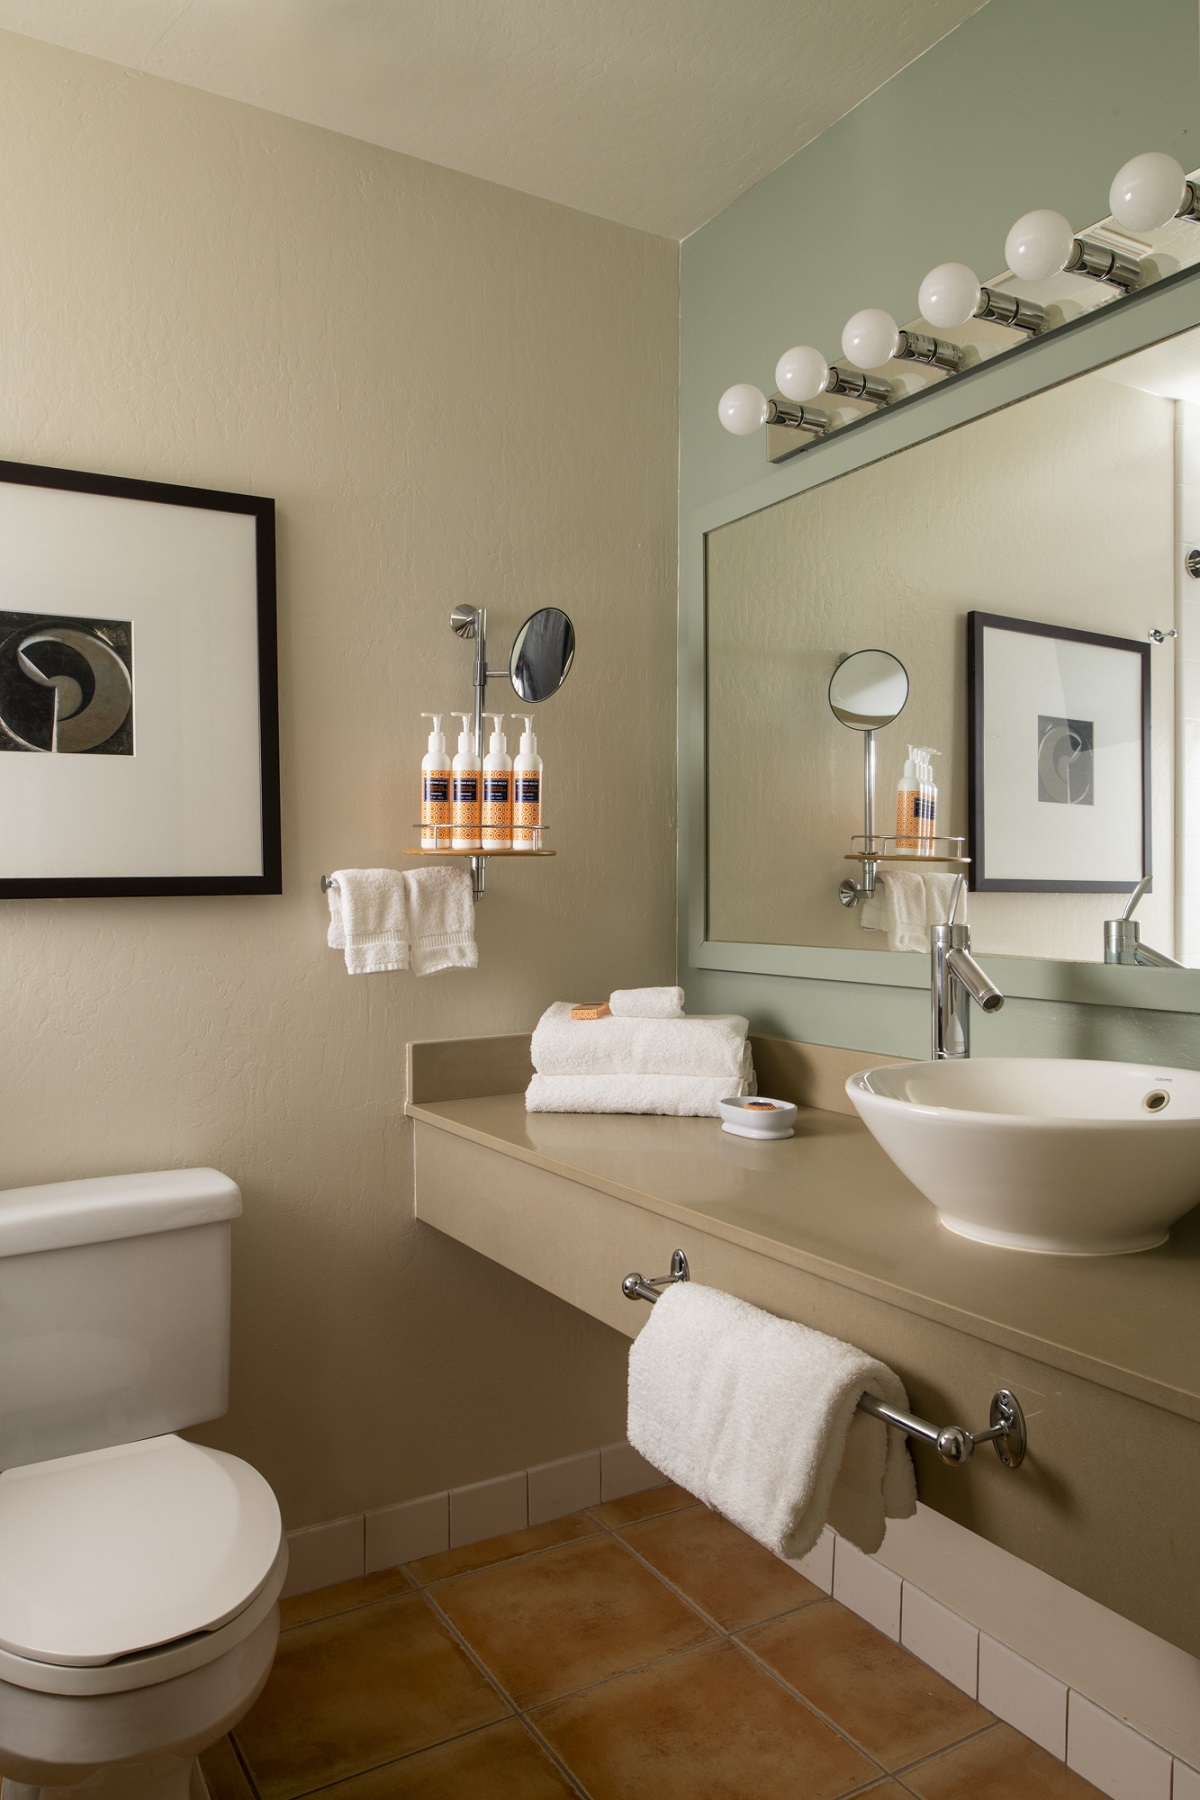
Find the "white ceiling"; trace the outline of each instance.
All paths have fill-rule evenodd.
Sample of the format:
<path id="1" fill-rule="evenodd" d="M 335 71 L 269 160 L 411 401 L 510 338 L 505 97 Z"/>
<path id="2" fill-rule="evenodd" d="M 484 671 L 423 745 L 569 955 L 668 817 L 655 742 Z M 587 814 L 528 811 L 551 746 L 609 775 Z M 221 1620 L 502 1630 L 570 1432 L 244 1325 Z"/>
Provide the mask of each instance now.
<path id="1" fill-rule="evenodd" d="M 652 232 L 683 238 L 803 146 L 981 6 L 982 0 L 437 0 L 0 0 L 1 27 L 325 127 Z"/>

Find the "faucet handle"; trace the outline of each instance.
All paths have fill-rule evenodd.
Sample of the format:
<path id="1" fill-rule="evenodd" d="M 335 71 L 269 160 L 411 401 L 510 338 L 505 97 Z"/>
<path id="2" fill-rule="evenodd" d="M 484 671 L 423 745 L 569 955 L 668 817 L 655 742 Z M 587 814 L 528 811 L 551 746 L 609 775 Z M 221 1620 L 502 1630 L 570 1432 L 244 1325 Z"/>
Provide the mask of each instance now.
<path id="1" fill-rule="evenodd" d="M 951 926 L 955 925 L 958 909 L 965 889 L 966 879 L 965 874 L 960 873 L 955 879 L 947 924 Z"/>
<path id="2" fill-rule="evenodd" d="M 1135 909 L 1142 898 L 1152 887 L 1152 875 L 1145 875 L 1137 885 L 1131 894 L 1124 910 L 1121 915 L 1121 921 L 1130 921 Z"/>

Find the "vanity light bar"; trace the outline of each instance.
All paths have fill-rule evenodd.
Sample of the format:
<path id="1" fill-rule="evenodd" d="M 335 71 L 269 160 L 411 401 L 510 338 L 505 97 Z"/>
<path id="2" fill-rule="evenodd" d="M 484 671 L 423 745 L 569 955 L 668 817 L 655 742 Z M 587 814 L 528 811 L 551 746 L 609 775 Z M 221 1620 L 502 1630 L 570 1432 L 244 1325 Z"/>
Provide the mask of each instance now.
<path id="1" fill-rule="evenodd" d="M 854 368 L 833 367 L 810 345 L 787 350 L 776 365 L 776 382 L 784 401 L 776 401 L 751 384 L 740 383 L 726 390 L 717 407 L 721 423 L 734 435 L 748 435 L 773 423 L 825 436 L 834 421 L 802 404 L 823 394 L 844 395 L 883 406 L 898 396 L 884 377 L 863 372 L 899 360 L 917 361 L 954 375 L 964 364 L 962 345 L 901 326 L 883 309 L 867 308 L 853 315 L 842 332 L 842 350 Z M 1043 281 L 1063 272 L 1101 281 L 1122 296 L 1138 289 L 1146 278 L 1146 265 L 1113 246 L 1076 234 L 1064 214 L 1039 208 L 1018 218 L 1005 240 L 1010 272 L 1022 281 Z M 981 283 L 973 270 L 960 263 L 943 263 L 926 275 L 918 294 L 922 318 L 938 328 L 958 327 L 978 318 L 1033 337 L 1051 326 L 1047 309 L 1032 301 Z M 1119 226 L 1135 232 L 1157 229 L 1178 218 L 1200 222 L 1200 181 L 1188 177 L 1176 159 L 1163 152 L 1145 152 L 1129 160 L 1115 175 L 1109 191 L 1111 214 Z"/>

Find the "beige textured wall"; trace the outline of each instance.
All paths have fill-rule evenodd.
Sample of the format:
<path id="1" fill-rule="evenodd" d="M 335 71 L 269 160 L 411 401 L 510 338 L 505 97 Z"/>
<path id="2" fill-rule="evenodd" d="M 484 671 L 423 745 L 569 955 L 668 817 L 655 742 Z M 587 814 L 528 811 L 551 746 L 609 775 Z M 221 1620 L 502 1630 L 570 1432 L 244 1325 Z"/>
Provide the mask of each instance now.
<path id="1" fill-rule="evenodd" d="M 850 834 L 862 831 L 863 738 L 835 721 L 826 702 L 829 679 L 839 654 L 876 646 L 898 654 L 910 674 L 910 696 L 901 716 L 877 735 L 877 830 L 895 832 L 897 786 L 910 743 L 937 746 L 938 831 L 967 832 L 966 615 L 973 609 L 1061 624 L 1145 642 L 1149 627 L 1169 628 L 1174 616 L 1174 404 L 1092 374 L 710 533 L 707 548 L 709 748 L 709 935 L 715 939 L 886 950 L 888 939 L 836 900 Z M 1096 961 L 1103 957 L 1103 922 L 1123 905 L 1120 895 L 979 893 L 969 896 L 974 948 L 991 953 Z M 1139 907 L 1145 939 L 1170 951 L 1174 941 L 1174 650 L 1153 650 L 1152 759 L 1155 891 Z"/>
<path id="2" fill-rule="evenodd" d="M 405 1039 L 528 1029 L 549 1000 L 668 978 L 673 964 L 673 870 L 677 245 L 306 126 L 7 35 L 0 37 L 0 113 L 7 129 L 0 199 L 0 456 L 273 495 L 278 501 L 285 895 L 281 899 L 5 903 L 0 918 L 0 1185 L 187 1163 L 216 1163 L 243 1184 L 247 1212 L 236 1233 L 232 1410 L 207 1436 L 253 1460 L 275 1485 L 292 1526 L 569 1454 L 621 1434 L 623 1340 L 412 1219 L 410 1128 L 401 1114 Z M 469 657 L 446 623 L 460 598 L 490 605 L 497 649 L 534 605 L 563 603 L 576 619 L 580 649 L 570 685 L 539 716 L 557 861 L 494 867 L 479 916 L 479 972 L 350 979 L 325 944 L 320 872 L 342 864 L 394 864 L 409 835 L 424 739 L 419 709 L 468 703 Z"/>

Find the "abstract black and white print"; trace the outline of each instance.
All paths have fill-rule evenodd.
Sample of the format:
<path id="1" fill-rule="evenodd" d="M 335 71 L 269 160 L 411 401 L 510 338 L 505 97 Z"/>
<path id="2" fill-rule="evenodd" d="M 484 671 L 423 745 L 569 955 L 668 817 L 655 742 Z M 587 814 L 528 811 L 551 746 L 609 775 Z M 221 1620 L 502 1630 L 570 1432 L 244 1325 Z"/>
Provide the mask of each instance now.
<path id="1" fill-rule="evenodd" d="M 1038 802 L 1074 805 L 1094 805 L 1094 722 L 1039 714 L 1038 723 Z"/>
<path id="2" fill-rule="evenodd" d="M 0 751 L 132 756 L 134 752 L 134 705 L 131 622 L 61 615 L 20 613 L 0 610 Z"/>

